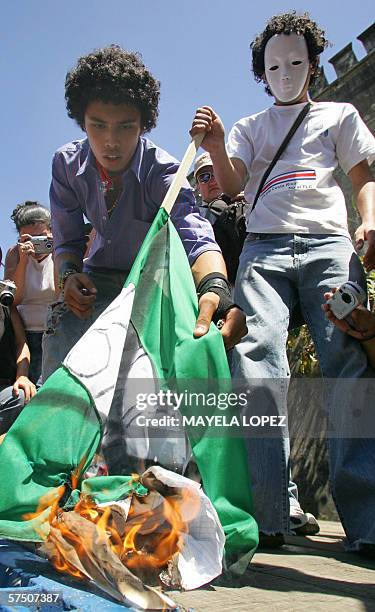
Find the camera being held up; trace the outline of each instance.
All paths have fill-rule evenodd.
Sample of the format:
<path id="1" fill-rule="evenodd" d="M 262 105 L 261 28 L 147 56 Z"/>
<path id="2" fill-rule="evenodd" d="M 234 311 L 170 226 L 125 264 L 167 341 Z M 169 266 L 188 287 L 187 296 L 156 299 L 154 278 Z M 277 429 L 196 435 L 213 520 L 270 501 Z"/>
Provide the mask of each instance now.
<path id="1" fill-rule="evenodd" d="M 13 303 L 16 292 L 16 286 L 14 282 L 10 280 L 0 280 L 0 305 L 3 306 L 10 307 Z"/>
<path id="2" fill-rule="evenodd" d="M 30 239 L 34 247 L 34 251 L 36 255 L 39 255 L 52 253 L 53 249 L 53 240 L 47 236 L 41 235 L 39 236 L 32 236 Z"/>
<path id="3" fill-rule="evenodd" d="M 354 281 L 348 281 L 340 286 L 340 287 L 327 302 L 330 306 L 330 309 L 337 319 L 343 319 L 349 315 L 357 306 L 363 303 L 366 297 L 365 291 Z"/>

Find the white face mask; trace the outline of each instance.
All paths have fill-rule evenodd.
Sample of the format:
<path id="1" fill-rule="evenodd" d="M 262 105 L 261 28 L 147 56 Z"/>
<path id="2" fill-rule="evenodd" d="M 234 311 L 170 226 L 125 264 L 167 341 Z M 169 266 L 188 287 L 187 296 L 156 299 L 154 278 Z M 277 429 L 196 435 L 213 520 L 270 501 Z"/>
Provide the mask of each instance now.
<path id="1" fill-rule="evenodd" d="M 307 46 L 304 36 L 294 33 L 289 34 L 275 34 L 267 43 L 265 49 L 265 76 L 272 93 L 276 100 L 283 103 L 290 103 L 298 99 L 302 92 L 306 83 L 308 77 L 310 65 Z"/>

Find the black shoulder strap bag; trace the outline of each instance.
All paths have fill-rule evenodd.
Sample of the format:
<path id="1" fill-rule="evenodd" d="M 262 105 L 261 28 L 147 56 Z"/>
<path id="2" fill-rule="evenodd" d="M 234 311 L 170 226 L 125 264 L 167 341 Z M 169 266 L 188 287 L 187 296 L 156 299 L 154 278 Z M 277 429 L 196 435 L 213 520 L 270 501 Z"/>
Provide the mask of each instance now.
<path id="1" fill-rule="evenodd" d="M 286 136 L 282 142 L 273 159 L 263 175 L 253 202 L 252 207 L 250 212 L 253 211 L 266 181 L 275 165 L 281 156 L 293 136 L 298 128 L 301 124 L 308 113 L 311 107 L 311 102 L 308 102 L 303 108 L 290 129 Z"/>

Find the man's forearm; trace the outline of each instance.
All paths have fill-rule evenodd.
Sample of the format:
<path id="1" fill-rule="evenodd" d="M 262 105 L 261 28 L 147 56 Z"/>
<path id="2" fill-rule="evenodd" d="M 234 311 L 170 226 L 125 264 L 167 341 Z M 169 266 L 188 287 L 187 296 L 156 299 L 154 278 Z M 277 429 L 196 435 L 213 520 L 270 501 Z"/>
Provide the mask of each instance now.
<path id="1" fill-rule="evenodd" d="M 83 266 L 83 260 L 80 256 L 75 253 L 71 252 L 64 252 L 55 256 L 55 264 L 58 274 L 61 273 L 61 269 L 67 267 L 68 264 L 72 264 L 72 267 L 76 267 L 78 271 L 81 271 Z"/>
<path id="2" fill-rule="evenodd" d="M 191 268 L 194 279 L 196 286 L 197 286 L 204 276 L 213 272 L 217 272 L 227 276 L 226 266 L 223 258 L 220 252 L 211 250 L 203 253 L 197 258 Z"/>
<path id="3" fill-rule="evenodd" d="M 375 221 L 375 182 L 366 160 L 356 165 L 349 173 L 352 183 L 353 193 L 354 199 L 362 221 L 362 223 L 368 224 L 374 227 Z"/>
<path id="4" fill-rule="evenodd" d="M 362 222 L 367 224 L 374 228 L 375 228 L 375 182 L 369 181 L 358 191 L 356 199 L 356 203 Z"/>

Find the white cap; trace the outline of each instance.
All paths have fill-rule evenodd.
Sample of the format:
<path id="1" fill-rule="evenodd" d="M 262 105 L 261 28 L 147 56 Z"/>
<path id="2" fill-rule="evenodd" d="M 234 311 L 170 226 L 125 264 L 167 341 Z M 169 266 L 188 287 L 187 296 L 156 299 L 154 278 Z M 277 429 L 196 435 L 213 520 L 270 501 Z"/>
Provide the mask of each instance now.
<path id="1" fill-rule="evenodd" d="M 205 152 L 199 156 L 196 160 L 194 166 L 194 175 L 195 179 L 199 170 L 204 167 L 209 166 L 213 166 L 211 158 L 209 152 Z"/>

